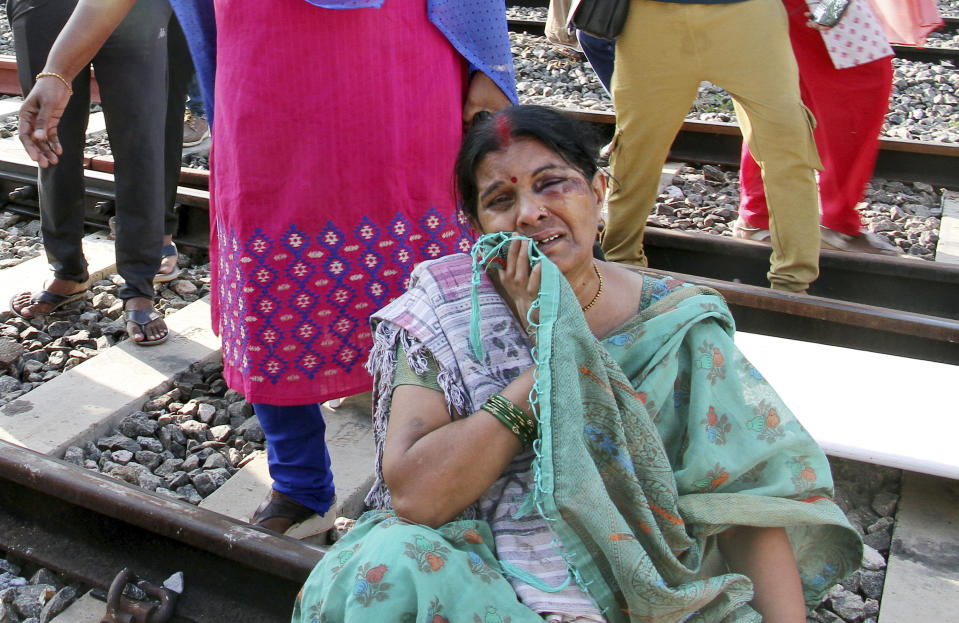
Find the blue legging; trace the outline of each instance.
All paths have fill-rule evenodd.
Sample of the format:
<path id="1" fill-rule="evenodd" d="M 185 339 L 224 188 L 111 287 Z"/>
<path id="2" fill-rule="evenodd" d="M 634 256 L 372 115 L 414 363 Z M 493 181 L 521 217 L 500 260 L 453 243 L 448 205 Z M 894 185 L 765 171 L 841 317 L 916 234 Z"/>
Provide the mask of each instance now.
<path id="1" fill-rule="evenodd" d="M 269 471 L 273 481 L 273 488 L 320 514 L 325 513 L 332 504 L 335 492 L 329 454 L 325 440 L 325 426 L 320 404 L 282 406 L 254 403 L 254 408 L 266 437 Z"/>
<path id="2" fill-rule="evenodd" d="M 611 79 L 614 68 L 615 50 L 615 40 L 607 40 L 594 37 L 578 29 L 577 36 L 581 47 L 588 60 L 607 92 L 611 94 Z"/>

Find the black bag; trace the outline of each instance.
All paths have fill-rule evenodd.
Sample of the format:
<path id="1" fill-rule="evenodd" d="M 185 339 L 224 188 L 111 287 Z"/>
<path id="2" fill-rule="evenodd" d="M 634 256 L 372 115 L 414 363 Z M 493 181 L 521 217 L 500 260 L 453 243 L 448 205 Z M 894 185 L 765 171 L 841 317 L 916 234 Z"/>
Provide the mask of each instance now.
<path id="1" fill-rule="evenodd" d="M 621 32 L 627 17 L 630 0 L 573 0 L 570 10 L 569 23 L 588 34 L 602 39 L 611 40 L 615 39 Z"/>

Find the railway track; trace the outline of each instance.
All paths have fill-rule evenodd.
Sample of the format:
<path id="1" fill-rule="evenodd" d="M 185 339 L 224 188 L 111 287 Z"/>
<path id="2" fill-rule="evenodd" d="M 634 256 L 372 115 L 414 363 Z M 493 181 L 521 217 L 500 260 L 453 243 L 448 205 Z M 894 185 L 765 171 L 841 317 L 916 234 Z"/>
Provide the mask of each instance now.
<path id="1" fill-rule="evenodd" d="M 959 363 L 959 268 L 921 261 L 823 251 L 820 277 L 810 289 L 811 297 L 797 297 L 765 289 L 769 249 L 763 245 L 703 234 L 674 231 L 648 227 L 645 242 L 651 268 L 686 275 L 689 280 L 705 282 L 727 295 L 742 330 L 949 363 Z M 204 172 L 185 171 L 181 187 L 178 192 L 181 220 L 178 241 L 183 245 L 206 250 L 208 243 L 208 179 Z M 27 161 L 0 160 L 0 196 L 13 196 L 6 208 L 36 216 L 38 212 L 33 186 L 37 169 Z M 105 228 L 108 215 L 96 204 L 113 200 L 112 161 L 94 158 L 87 173 L 87 222 L 92 226 Z"/>
<path id="2" fill-rule="evenodd" d="M 0 549 L 66 576 L 89 587 L 108 591 L 118 570 L 130 567 L 138 576 L 157 584 L 178 571 L 184 572 L 184 593 L 177 599 L 174 623 L 207 623 L 218 621 L 245 623 L 287 622 L 296 593 L 324 552 L 320 549 L 182 502 L 164 497 L 0 440 Z"/>
<path id="3" fill-rule="evenodd" d="M 928 46 L 923 47 L 904 45 L 892 45 L 896 57 L 904 60 L 935 63 L 959 61 L 959 49 L 942 47 Z M 545 20 L 533 19 L 509 18 L 508 23 L 511 32 L 525 32 L 532 35 L 545 36 Z M 545 9 L 549 3 L 530 0 L 526 2 L 511 2 L 510 6 L 517 6 L 539 8 Z M 945 17 L 943 30 L 954 31 L 959 28 L 959 18 Z"/>
<path id="4" fill-rule="evenodd" d="M 251 527 L 245 523 L 148 492 L 43 455 L 0 441 L 0 549 L 63 573 L 86 585 L 107 591 L 117 570 L 131 565 L 138 575 L 154 582 L 184 570 L 186 591 L 180 598 L 173 621 L 288 621 L 293 597 L 324 550 Z M 652 266 L 719 289 L 729 302 L 741 330 L 959 364 L 959 271 L 920 261 L 858 257 L 832 252 L 823 253 L 823 274 L 809 297 L 764 289 L 769 247 L 722 238 L 650 228 L 645 239 Z M 738 165 L 738 150 L 736 125 L 688 123 L 674 148 L 673 159 Z M 207 178 L 203 172 L 184 171 L 178 196 L 182 206 L 180 244 L 205 249 L 207 237 Z M 901 152 L 919 181 L 958 188 L 956 152 L 930 144 L 922 162 L 915 145 L 897 145 L 908 141 L 891 141 L 883 151 Z M 113 199 L 111 159 L 95 158 L 88 162 L 88 223 L 103 228 L 107 215 L 95 204 Z M 36 169 L 27 162 L 0 162 L 0 197 L 35 183 Z M 26 189 L 6 208 L 36 214 L 36 201 Z M 889 173 L 876 173 L 896 179 L 913 179 L 893 172 L 907 167 L 888 155 Z M 591 112 L 570 112 L 609 130 L 612 118 L 598 119 Z M 696 146 L 714 136 L 724 149 Z"/>

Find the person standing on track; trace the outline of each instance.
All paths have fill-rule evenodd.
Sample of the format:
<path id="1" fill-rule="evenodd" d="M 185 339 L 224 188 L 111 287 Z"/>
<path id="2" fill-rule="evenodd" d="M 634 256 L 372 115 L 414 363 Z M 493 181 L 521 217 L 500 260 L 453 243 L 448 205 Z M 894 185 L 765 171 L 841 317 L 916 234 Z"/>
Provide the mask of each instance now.
<path id="1" fill-rule="evenodd" d="M 875 235 L 864 232 L 857 206 L 872 175 L 879 148 L 879 136 L 889 104 L 893 74 L 892 61 L 893 50 L 886 39 L 879 21 L 866 0 L 853 0 L 835 28 L 824 29 L 809 20 L 809 3 L 804 0 L 782 0 L 789 16 L 789 35 L 799 68 L 800 86 L 803 100 L 816 116 L 815 141 L 824 166 L 818 181 L 821 209 L 822 243 L 824 248 L 875 253 L 895 253 L 897 248 Z M 740 217 L 734 230 L 734 236 L 749 239 L 768 239 L 769 217 L 760 169 L 744 143 L 742 151 L 740 175 L 741 192 Z"/>
<path id="2" fill-rule="evenodd" d="M 795 58 L 788 44 L 788 19 L 780 0 L 657 0 L 631 2 L 627 20 L 616 44 L 612 89 L 617 125 L 610 155 L 613 181 L 602 248 L 609 259 L 639 265 L 647 265 L 642 243 L 646 220 L 654 207 L 658 180 L 671 143 L 683 123 L 701 81 L 708 80 L 725 89 L 732 96 L 743 135 L 760 166 L 770 207 L 772 243 L 771 268 L 767 276 L 773 288 L 790 291 L 805 291 L 818 275 L 819 237 L 817 194 L 814 170 L 821 167 L 812 135 L 813 117 L 802 104 Z"/>
<path id="3" fill-rule="evenodd" d="M 26 319 L 42 316 L 86 295 L 89 277 L 82 247 L 84 212 L 83 154 L 90 99 L 90 60 L 95 68 L 111 149 L 116 161 L 116 251 L 118 271 L 125 281 L 119 292 L 130 338 L 140 345 L 156 345 L 166 340 L 169 333 L 161 315 L 152 308 L 153 279 L 160 264 L 163 229 L 163 130 L 166 97 L 167 47 L 166 29 L 172 12 L 167 0 L 140 0 L 109 38 L 100 38 L 82 62 L 60 65 L 47 60 L 56 53 L 55 41 L 62 28 L 66 36 L 86 37 L 82 22 L 65 27 L 77 0 L 7 0 L 7 13 L 14 35 L 20 84 L 24 94 L 33 90 L 60 101 L 56 130 L 49 139 L 56 149 L 42 154 L 34 148 L 30 156 L 39 156 L 39 193 L 43 244 L 55 276 L 40 292 L 16 294 L 9 303 L 12 312 Z M 29 151 L 37 111 L 29 102 L 21 109 L 20 136 Z"/>
<path id="4" fill-rule="evenodd" d="M 367 322 L 368 315 L 403 292 L 414 263 L 468 248 L 465 224 L 458 219 L 450 190 L 453 164 L 465 125 L 477 112 L 502 108 L 517 100 L 503 4 L 492 0 L 279 0 L 261 4 L 232 0 L 174 0 L 174 8 L 190 44 L 206 102 L 213 102 L 211 172 L 211 245 L 213 326 L 222 339 L 225 380 L 252 402 L 266 436 L 273 490 L 252 518 L 259 525 L 281 532 L 315 512 L 324 514 L 335 500 L 320 403 L 330 399 L 370 390 L 372 380 L 363 365 L 373 340 Z M 80 1 L 85 13 L 107 27 L 132 0 Z M 37 123 L 32 153 L 41 158 L 49 147 L 44 124 Z M 46 101 L 30 96 L 24 106 L 37 106 Z M 74 53 L 85 54 L 90 48 L 77 46 Z"/>

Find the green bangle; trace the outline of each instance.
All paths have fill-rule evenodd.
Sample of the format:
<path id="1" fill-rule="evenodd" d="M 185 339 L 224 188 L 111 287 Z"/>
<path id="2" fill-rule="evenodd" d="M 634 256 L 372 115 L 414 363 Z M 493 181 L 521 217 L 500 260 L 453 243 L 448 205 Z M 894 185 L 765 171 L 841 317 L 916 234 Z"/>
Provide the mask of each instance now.
<path id="1" fill-rule="evenodd" d="M 534 420 L 511 401 L 500 394 L 493 394 L 481 408 L 490 413 L 514 433 L 526 448 L 531 445 L 536 436 L 536 424 Z"/>

